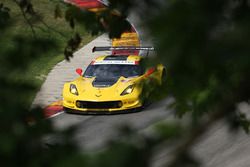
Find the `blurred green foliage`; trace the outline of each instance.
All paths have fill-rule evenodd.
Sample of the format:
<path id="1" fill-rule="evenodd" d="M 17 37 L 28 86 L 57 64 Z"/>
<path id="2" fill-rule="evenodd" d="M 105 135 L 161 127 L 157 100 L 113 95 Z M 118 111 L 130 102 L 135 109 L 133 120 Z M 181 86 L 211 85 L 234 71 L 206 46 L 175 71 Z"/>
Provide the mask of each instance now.
<path id="1" fill-rule="evenodd" d="M 64 132 L 60 132 L 54 131 L 49 120 L 43 120 L 45 119 L 41 108 L 30 109 L 31 101 L 42 82 L 45 78 L 41 80 L 35 77 L 47 74 L 52 66 L 64 59 L 63 50 L 69 38 L 79 30 L 81 36 L 86 37 L 83 42 L 87 42 L 93 38 L 87 35 L 85 28 L 76 27 L 72 29 L 63 18 L 55 20 L 53 12 L 57 4 L 61 6 L 61 9 L 64 13 L 67 7 L 59 1 L 53 1 L 41 0 L 37 1 L 21 0 L 1 0 L 0 3 L 0 97 L 0 115 L 1 119 L 0 124 L 0 158 L 1 166 L 7 167 L 18 166 L 61 166 L 69 161 L 75 162 L 70 165 L 83 165 L 85 161 L 82 156 L 78 155 L 78 150 L 73 143 L 71 137 L 72 130 Z M 48 134 L 57 134 L 63 137 L 63 142 L 54 145 L 53 149 L 47 145 L 44 139 Z M 62 156 L 65 159 L 61 160 Z"/>
<path id="2" fill-rule="evenodd" d="M 99 153 L 90 155 L 82 153 L 76 146 L 72 139 L 75 129 L 70 129 L 60 132 L 53 130 L 50 121 L 43 120 L 41 109 L 30 110 L 27 96 L 36 90 L 36 86 L 29 82 L 19 79 L 31 63 L 43 55 L 49 55 L 56 47 L 60 50 L 61 45 L 53 38 L 57 33 L 49 34 L 50 28 L 37 28 L 45 33 L 36 33 L 37 29 L 34 25 L 41 18 L 34 14 L 36 11 L 35 2 L 27 0 L 12 1 L 17 5 L 6 6 L 9 2 L 0 0 L 0 30 L 1 34 L 0 43 L 0 115 L 1 119 L 0 142 L 0 158 L 1 166 L 98 166 L 139 166 L 143 167 L 150 166 L 157 149 L 173 148 L 172 161 L 168 161 L 169 166 L 178 167 L 193 167 L 202 165 L 190 153 L 191 148 L 207 129 L 217 121 L 226 119 L 232 127 L 243 127 L 245 131 L 249 133 L 249 122 L 246 116 L 237 110 L 237 103 L 250 100 L 250 81 L 249 77 L 250 67 L 249 47 L 250 23 L 250 9 L 248 0 L 177 0 L 155 1 L 151 0 L 137 1 L 110 1 L 110 9 L 97 15 L 81 11 L 77 8 L 67 7 L 65 19 L 73 29 L 80 23 L 93 34 L 108 31 L 110 37 L 119 36 L 121 32 L 129 28 L 125 20 L 130 11 L 136 12 L 141 18 L 141 23 L 155 39 L 155 44 L 159 61 L 166 65 L 168 78 L 166 87 L 169 94 L 175 98 L 174 108 L 177 116 L 182 117 L 188 112 L 191 117 L 191 122 L 185 122 L 185 126 L 178 122 L 158 124 L 154 130 L 156 134 L 150 137 L 139 134 L 128 127 L 120 128 L 122 139 L 111 141 L 107 148 Z M 65 38 L 70 39 L 65 51 L 67 59 L 80 44 L 80 36 L 76 34 Z M 62 9 L 59 1 L 51 1 L 54 13 L 49 20 L 62 17 Z M 44 143 L 44 137 L 51 134 L 60 136 L 60 141 L 55 141 L 52 145 Z M 20 15 L 12 15 L 11 11 L 20 9 L 24 16 L 26 29 L 22 29 L 23 23 L 18 26 Z M 15 25 L 16 31 L 22 31 L 21 35 L 18 33 L 8 38 L 11 26 Z M 58 26 L 54 29 L 64 31 L 64 27 Z M 44 0 L 36 0 L 39 5 L 43 5 Z M 36 124 L 29 124 L 35 120 Z M 31 31 L 27 36 L 27 30 Z M 105 21 L 106 27 L 102 26 Z"/>
<path id="3" fill-rule="evenodd" d="M 17 40 L 28 38 L 35 40 L 36 38 L 50 41 L 54 41 L 56 47 L 50 47 L 49 52 L 45 52 L 48 50 L 45 45 L 44 48 L 40 48 L 46 53 L 40 55 L 36 54 L 39 50 L 37 51 L 33 49 L 34 53 L 29 56 L 31 57 L 24 57 L 21 61 L 25 67 L 21 73 L 21 75 L 17 72 L 11 72 L 10 76 L 19 80 L 25 80 L 29 81 L 33 83 L 39 88 L 43 81 L 45 80 L 46 76 L 53 66 L 64 59 L 64 49 L 70 39 L 75 37 L 78 32 L 82 39 L 80 44 L 81 46 L 91 41 L 94 37 L 89 34 L 84 27 L 76 26 L 73 30 L 67 23 L 64 18 L 67 9 L 67 5 L 57 0 L 50 0 L 28 1 L 0 0 L 1 10 L 6 11 L 1 13 L 1 27 L 7 26 L 6 30 L 1 32 L 1 42 L 0 49 L 3 53 L 2 54 L 9 58 L 12 58 L 12 61 L 19 61 L 18 59 L 14 59 L 15 55 L 12 57 L 6 55 L 5 51 L 11 50 L 15 51 L 21 49 L 25 51 L 25 47 L 32 47 L 32 45 L 20 46 L 21 41 Z M 2 20 L 3 21 L 8 18 L 9 16 L 8 24 L 2 24 Z M 2 60 L 6 61 L 6 59 L 1 55 Z M 21 6 L 19 6 L 17 2 L 20 2 Z M 34 96 L 30 97 L 30 102 L 33 97 Z M 22 56 L 26 56 L 23 52 Z M 35 34 L 33 33 L 32 29 L 34 30 Z M 19 47 L 18 49 L 15 47 Z"/>

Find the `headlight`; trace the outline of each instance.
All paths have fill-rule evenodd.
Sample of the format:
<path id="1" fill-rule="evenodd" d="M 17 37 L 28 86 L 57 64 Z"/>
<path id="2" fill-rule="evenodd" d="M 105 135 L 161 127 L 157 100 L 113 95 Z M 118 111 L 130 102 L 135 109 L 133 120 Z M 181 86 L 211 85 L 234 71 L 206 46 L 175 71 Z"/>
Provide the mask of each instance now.
<path id="1" fill-rule="evenodd" d="M 78 95 L 78 91 L 76 87 L 76 85 L 72 84 L 70 84 L 70 92 L 75 95 Z"/>
<path id="2" fill-rule="evenodd" d="M 121 96 L 132 93 L 134 88 L 134 85 L 131 85 L 129 86 L 120 94 Z"/>

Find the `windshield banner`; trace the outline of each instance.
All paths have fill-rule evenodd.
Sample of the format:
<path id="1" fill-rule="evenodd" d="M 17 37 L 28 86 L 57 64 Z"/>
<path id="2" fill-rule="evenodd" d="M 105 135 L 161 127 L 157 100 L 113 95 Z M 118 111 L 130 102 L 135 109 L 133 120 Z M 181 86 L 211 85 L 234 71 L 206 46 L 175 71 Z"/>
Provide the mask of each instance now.
<path id="1" fill-rule="evenodd" d="M 98 65 L 107 64 L 111 64 L 126 65 L 135 65 L 136 63 L 136 61 L 120 61 L 114 60 L 116 61 L 105 60 L 107 61 L 97 61 L 92 64 L 94 65 Z"/>

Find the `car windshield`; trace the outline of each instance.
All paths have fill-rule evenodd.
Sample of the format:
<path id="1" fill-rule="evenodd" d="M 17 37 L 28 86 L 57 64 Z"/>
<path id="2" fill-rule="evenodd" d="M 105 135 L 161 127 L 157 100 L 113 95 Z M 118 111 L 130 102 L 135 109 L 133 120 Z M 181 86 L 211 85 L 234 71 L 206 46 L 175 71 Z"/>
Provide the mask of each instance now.
<path id="1" fill-rule="evenodd" d="M 127 78 L 132 77 L 139 76 L 143 74 L 143 71 L 140 65 L 129 65 L 111 64 L 104 64 L 100 65 L 89 65 L 84 74 L 84 77 L 91 78 L 89 77 L 111 78 L 115 78 L 123 76 L 123 77 Z"/>

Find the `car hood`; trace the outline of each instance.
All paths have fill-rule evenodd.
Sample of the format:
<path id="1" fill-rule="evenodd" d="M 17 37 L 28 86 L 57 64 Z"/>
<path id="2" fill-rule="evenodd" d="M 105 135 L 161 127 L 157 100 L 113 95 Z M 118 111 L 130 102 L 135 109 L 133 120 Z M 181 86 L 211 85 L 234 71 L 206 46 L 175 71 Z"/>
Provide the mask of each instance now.
<path id="1" fill-rule="evenodd" d="M 92 82 L 92 86 L 96 88 L 104 88 L 112 86 L 119 80 L 119 77 L 113 78 L 112 78 L 96 77 Z"/>
<path id="2" fill-rule="evenodd" d="M 121 96 L 119 95 L 129 86 L 138 83 L 141 77 L 127 78 L 122 77 L 115 79 L 94 78 L 87 78 L 81 77 L 79 78 L 72 83 L 76 85 L 79 95 L 79 99 L 85 100 L 84 99 L 96 101 L 97 100 L 109 100 L 116 99 Z"/>

